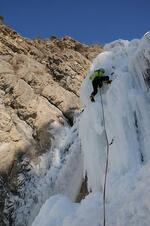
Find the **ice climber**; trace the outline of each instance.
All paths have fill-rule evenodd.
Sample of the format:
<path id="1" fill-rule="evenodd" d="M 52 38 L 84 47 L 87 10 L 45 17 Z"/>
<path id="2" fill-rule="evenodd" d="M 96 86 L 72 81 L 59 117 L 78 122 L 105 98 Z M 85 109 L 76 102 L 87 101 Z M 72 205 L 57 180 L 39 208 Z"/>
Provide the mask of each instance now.
<path id="1" fill-rule="evenodd" d="M 94 73 L 90 76 L 90 80 L 92 81 L 93 88 L 93 92 L 91 94 L 90 98 L 92 102 L 95 102 L 94 96 L 96 95 L 98 91 L 98 86 L 100 89 L 103 85 L 103 82 L 107 82 L 105 83 L 109 84 L 113 81 L 111 80 L 110 80 L 109 76 L 106 76 L 105 74 L 105 70 L 102 68 L 99 69 L 94 71 Z"/>

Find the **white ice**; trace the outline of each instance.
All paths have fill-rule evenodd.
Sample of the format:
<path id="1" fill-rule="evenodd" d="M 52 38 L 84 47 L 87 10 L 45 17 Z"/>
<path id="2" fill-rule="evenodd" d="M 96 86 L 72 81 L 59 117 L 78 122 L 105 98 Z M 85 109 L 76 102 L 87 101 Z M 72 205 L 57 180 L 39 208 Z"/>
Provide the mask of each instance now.
<path id="1" fill-rule="evenodd" d="M 102 90 L 102 96 L 107 131 L 109 142 L 114 140 L 113 144 L 109 146 L 109 169 L 107 181 L 106 204 L 106 217 L 107 225 L 112 226 L 149 226 L 150 224 L 150 136 L 150 97 L 149 93 L 150 81 L 150 32 L 147 32 L 140 41 L 136 39 L 131 41 L 123 40 L 118 40 L 104 46 L 104 52 L 98 55 L 82 84 L 81 91 L 81 100 L 84 110 L 80 118 L 80 135 L 84 161 L 84 172 L 88 177 L 88 187 L 91 192 L 80 204 L 76 204 L 57 196 L 55 206 L 52 205 L 53 197 L 46 201 L 50 206 L 44 205 L 36 219 L 36 226 L 40 226 L 37 220 L 44 216 L 50 219 L 47 221 L 43 221 L 43 226 L 92 226 L 102 225 L 103 219 L 103 210 L 102 197 L 106 158 L 106 139 L 105 137 L 100 92 L 96 95 L 94 104 L 89 97 L 92 90 L 92 85 L 89 77 L 94 70 L 100 68 L 104 68 L 113 81 L 110 85 L 105 85 Z M 70 206 L 67 214 L 63 209 Z M 62 208 L 58 204 L 60 199 Z M 49 214 L 47 216 L 47 210 L 49 210 Z"/>

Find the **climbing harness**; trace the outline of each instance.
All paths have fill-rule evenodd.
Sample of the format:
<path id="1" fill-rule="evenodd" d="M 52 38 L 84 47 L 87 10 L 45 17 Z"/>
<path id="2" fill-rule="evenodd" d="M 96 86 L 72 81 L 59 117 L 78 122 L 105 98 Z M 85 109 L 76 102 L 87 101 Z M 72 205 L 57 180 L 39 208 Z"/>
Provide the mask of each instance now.
<path id="1" fill-rule="evenodd" d="M 107 225 L 106 224 L 106 196 L 107 180 L 108 167 L 109 159 L 109 145 L 111 145 L 113 143 L 114 139 L 113 138 L 110 144 L 109 144 L 108 137 L 106 129 L 105 117 L 104 108 L 102 96 L 101 90 L 100 88 L 100 93 L 101 103 L 102 109 L 103 121 L 104 131 L 106 139 L 107 145 L 106 158 L 105 173 L 104 181 L 103 192 L 103 226 Z"/>

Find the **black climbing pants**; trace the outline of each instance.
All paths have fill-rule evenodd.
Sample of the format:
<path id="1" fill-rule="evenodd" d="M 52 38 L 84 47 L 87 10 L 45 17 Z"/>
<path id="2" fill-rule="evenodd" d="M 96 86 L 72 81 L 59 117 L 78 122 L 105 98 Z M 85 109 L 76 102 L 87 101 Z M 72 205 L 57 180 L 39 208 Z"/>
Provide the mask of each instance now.
<path id="1" fill-rule="evenodd" d="M 109 81 L 109 76 L 104 76 L 100 77 L 96 77 L 92 82 L 93 88 L 93 93 L 92 91 L 91 95 L 94 96 L 96 95 L 98 91 L 98 87 L 101 88 L 103 84 L 103 81 Z"/>

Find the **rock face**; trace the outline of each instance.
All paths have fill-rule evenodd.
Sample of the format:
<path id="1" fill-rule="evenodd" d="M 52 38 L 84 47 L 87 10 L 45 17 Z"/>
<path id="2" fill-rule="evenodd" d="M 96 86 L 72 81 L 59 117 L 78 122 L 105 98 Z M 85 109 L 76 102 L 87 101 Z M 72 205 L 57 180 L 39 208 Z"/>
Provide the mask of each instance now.
<path id="1" fill-rule="evenodd" d="M 38 161 L 38 157 L 43 153 L 50 150 L 52 138 L 49 128 L 54 121 L 63 125 L 67 120 L 72 126 L 73 120 L 74 112 L 80 109 L 79 96 L 79 89 L 83 78 L 90 66 L 91 61 L 96 55 L 102 51 L 102 46 L 98 45 L 93 45 L 89 46 L 78 42 L 69 37 L 60 38 L 52 37 L 44 40 L 38 39 L 31 40 L 20 36 L 17 32 L 8 27 L 0 23 L 0 144 L 0 193 L 0 225 L 14 225 L 11 221 L 11 217 L 6 216 L 4 212 L 5 202 L 9 192 L 17 195 L 17 177 L 21 163 L 24 158 L 28 158 L 28 161 Z"/>

